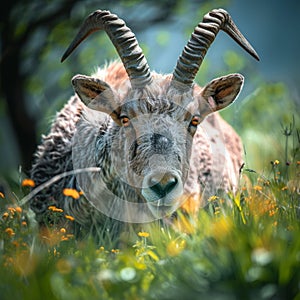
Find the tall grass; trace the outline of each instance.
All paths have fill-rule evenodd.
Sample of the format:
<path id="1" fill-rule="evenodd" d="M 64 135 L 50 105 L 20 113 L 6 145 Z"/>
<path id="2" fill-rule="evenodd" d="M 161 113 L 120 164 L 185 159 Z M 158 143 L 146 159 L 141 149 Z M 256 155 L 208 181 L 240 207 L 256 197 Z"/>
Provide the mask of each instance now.
<path id="1" fill-rule="evenodd" d="M 211 195 L 207 208 L 197 211 L 187 209 L 179 211 L 177 220 L 171 227 L 162 227 L 158 224 L 154 224 L 141 232 L 136 232 L 135 241 L 127 247 L 119 249 L 104 244 L 95 244 L 92 238 L 79 242 L 64 228 L 54 228 L 46 232 L 38 232 L 28 208 L 10 204 L 12 196 L 0 193 L 2 204 L 0 224 L 0 299 L 204 299 L 300 299 L 300 186 L 299 181 L 300 167 L 299 134 L 293 121 L 288 127 L 283 126 L 285 150 L 283 158 L 271 159 L 268 163 L 268 173 L 261 175 L 248 166 L 244 168 L 239 190 L 225 195 Z M 49 212 L 55 214 L 64 213 L 52 207 Z M 28 194 L 27 187 L 23 187 L 24 194 Z"/>

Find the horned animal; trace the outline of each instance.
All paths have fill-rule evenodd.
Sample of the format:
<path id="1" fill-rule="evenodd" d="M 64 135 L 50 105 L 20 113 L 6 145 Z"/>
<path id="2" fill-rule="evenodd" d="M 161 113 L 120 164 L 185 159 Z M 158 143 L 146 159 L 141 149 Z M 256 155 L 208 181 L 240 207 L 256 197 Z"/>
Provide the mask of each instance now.
<path id="1" fill-rule="evenodd" d="M 190 197 L 203 205 L 209 195 L 213 195 L 217 190 L 228 190 L 237 187 L 243 152 L 240 138 L 231 126 L 223 120 L 217 112 L 231 104 L 237 97 L 243 85 L 243 76 L 239 74 L 231 74 L 213 80 L 203 87 L 198 86 L 194 80 L 208 49 L 220 30 L 224 31 L 252 56 L 258 60 L 258 55 L 234 23 L 228 12 L 222 9 L 215 9 L 210 11 L 196 27 L 180 56 L 172 74 L 162 75 L 151 71 L 134 34 L 118 16 L 105 10 L 97 10 L 88 16 L 63 56 L 63 62 L 85 38 L 95 31 L 104 30 L 115 47 L 121 60 L 110 63 L 91 76 L 77 75 L 72 79 L 75 94 L 55 117 L 49 134 L 43 137 L 42 142 L 37 150 L 31 172 L 31 177 L 37 185 L 41 185 L 57 175 L 65 172 L 69 174 L 44 189 L 31 200 L 30 207 L 35 212 L 37 221 L 42 225 L 50 221 L 49 207 L 54 206 L 63 210 L 65 214 L 74 216 L 73 229 L 79 237 L 81 232 L 91 232 L 95 234 L 119 234 L 127 223 L 140 224 L 168 218 Z M 81 197 L 71 197 L 62 192 L 67 188 L 80 191 Z"/>

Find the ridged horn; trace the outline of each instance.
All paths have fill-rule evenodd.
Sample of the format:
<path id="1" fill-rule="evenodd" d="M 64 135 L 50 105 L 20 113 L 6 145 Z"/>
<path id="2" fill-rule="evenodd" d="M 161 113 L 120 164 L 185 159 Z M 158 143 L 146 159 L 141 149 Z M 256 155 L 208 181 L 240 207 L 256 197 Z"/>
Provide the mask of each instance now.
<path id="1" fill-rule="evenodd" d="M 133 32 L 126 26 L 125 22 L 116 15 L 104 10 L 97 10 L 88 16 L 85 20 L 76 36 L 63 55 L 61 61 L 62 62 L 69 56 L 78 45 L 92 33 L 99 30 L 105 30 L 116 49 L 122 61 L 128 75 L 133 88 L 141 88 L 151 83 L 152 79 L 149 67 L 142 51 Z"/>
<path id="2" fill-rule="evenodd" d="M 188 86 L 192 86 L 195 77 L 199 69 L 208 49 L 218 33 L 220 29 L 225 32 L 239 44 L 245 50 L 256 59 L 259 60 L 259 56 L 234 23 L 228 12 L 222 9 L 214 9 L 205 15 L 202 22 L 201 21 L 195 29 L 177 62 L 177 64 L 173 74 L 172 84 L 180 83 Z"/>

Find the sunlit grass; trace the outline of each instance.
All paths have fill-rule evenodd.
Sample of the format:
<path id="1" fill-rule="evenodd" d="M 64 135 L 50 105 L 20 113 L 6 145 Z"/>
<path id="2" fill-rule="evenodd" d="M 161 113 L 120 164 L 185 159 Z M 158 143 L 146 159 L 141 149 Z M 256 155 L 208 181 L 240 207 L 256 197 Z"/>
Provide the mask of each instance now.
<path id="1" fill-rule="evenodd" d="M 1 299 L 300 299 L 300 190 L 299 177 L 300 171 L 299 144 L 286 151 L 283 158 L 272 158 L 268 163 L 268 172 L 260 173 L 245 167 L 238 191 L 224 195 L 210 195 L 207 208 L 198 210 L 186 204 L 183 210 L 178 212 L 177 219 L 168 227 L 155 224 L 135 233 L 135 242 L 128 246 L 121 245 L 113 248 L 103 242 L 95 243 L 92 238 L 77 241 L 67 227 L 54 226 L 37 231 L 32 215 L 25 206 L 11 205 L 7 195 L 1 192 L 0 199 L 3 202 L 0 221 L 0 289 Z M 63 210 L 50 205 L 48 212 L 57 216 L 64 215 Z M 31 180 L 22 181 L 21 188 L 25 190 L 35 185 Z M 71 197 L 77 198 L 80 192 L 64 189 L 63 193 Z M 74 221 L 71 216 L 65 215 L 66 223 Z"/>

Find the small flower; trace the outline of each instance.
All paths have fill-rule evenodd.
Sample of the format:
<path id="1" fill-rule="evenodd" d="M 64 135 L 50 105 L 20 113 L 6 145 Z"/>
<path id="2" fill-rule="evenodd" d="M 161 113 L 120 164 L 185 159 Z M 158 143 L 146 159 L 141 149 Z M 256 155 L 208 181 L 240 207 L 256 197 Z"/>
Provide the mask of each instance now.
<path id="1" fill-rule="evenodd" d="M 271 217 L 275 215 L 277 211 L 277 209 L 271 209 L 269 212 L 269 216 Z"/>
<path id="2" fill-rule="evenodd" d="M 167 253 L 171 256 L 176 256 L 182 252 L 185 249 L 186 245 L 186 241 L 184 240 L 178 241 L 172 240 L 167 246 Z"/>
<path id="3" fill-rule="evenodd" d="M 65 228 L 61 228 L 60 231 L 61 233 L 65 234 L 66 233 L 66 229 Z"/>
<path id="4" fill-rule="evenodd" d="M 215 214 L 216 215 L 220 214 L 221 210 L 220 212 L 220 207 L 215 207 L 214 215 Z"/>
<path id="5" fill-rule="evenodd" d="M 5 198 L 5 196 L 3 192 L 0 192 L 0 198 Z"/>
<path id="6" fill-rule="evenodd" d="M 263 188 L 261 187 L 262 186 L 256 185 L 252 188 L 257 191 L 262 191 Z"/>
<path id="7" fill-rule="evenodd" d="M 12 243 L 17 249 L 20 245 L 18 241 L 13 241 Z"/>
<path id="8" fill-rule="evenodd" d="M 65 215 L 65 218 L 71 221 L 74 221 L 75 219 L 75 218 L 69 215 Z"/>
<path id="9" fill-rule="evenodd" d="M 284 191 L 288 189 L 288 188 L 289 187 L 285 186 L 280 189 L 283 191 Z"/>
<path id="10" fill-rule="evenodd" d="M 22 213 L 22 208 L 18 206 L 18 207 L 15 208 L 15 211 L 19 213 Z"/>
<path id="11" fill-rule="evenodd" d="M 138 236 L 147 238 L 151 235 L 147 232 L 140 232 L 139 231 Z"/>
<path id="12" fill-rule="evenodd" d="M 27 222 L 26 221 L 22 221 L 21 225 L 25 227 L 27 226 Z"/>
<path id="13" fill-rule="evenodd" d="M 275 160 L 273 163 L 273 165 L 279 165 L 280 161 L 279 160 Z"/>
<path id="14" fill-rule="evenodd" d="M 218 199 L 219 197 L 215 195 L 211 196 L 208 200 L 208 202 L 212 202 Z"/>
<path id="15" fill-rule="evenodd" d="M 4 212 L 6 213 L 3 213 L 2 218 L 6 219 L 7 218 L 9 217 L 9 213 L 8 212 Z"/>
<path id="16" fill-rule="evenodd" d="M 49 206 L 48 209 L 54 212 L 63 212 L 63 209 L 58 208 L 55 206 Z"/>
<path id="17" fill-rule="evenodd" d="M 35 187 L 35 182 L 31 179 L 24 179 L 21 184 L 24 188 L 24 186 Z"/>
<path id="18" fill-rule="evenodd" d="M 73 197 L 71 198 L 76 199 L 80 198 L 80 193 L 75 189 L 66 188 L 63 190 L 63 194 L 66 196 Z"/>
<path id="19" fill-rule="evenodd" d="M 112 249 L 111 252 L 117 254 L 121 251 L 118 249 Z"/>
<path id="20" fill-rule="evenodd" d="M 14 214 L 16 211 L 17 210 L 13 207 L 8 207 L 7 210 L 12 214 Z"/>
<path id="21" fill-rule="evenodd" d="M 15 234 L 12 228 L 6 228 L 5 231 L 10 237 L 14 235 L 15 235 Z"/>

